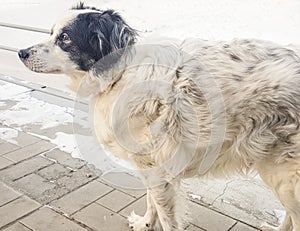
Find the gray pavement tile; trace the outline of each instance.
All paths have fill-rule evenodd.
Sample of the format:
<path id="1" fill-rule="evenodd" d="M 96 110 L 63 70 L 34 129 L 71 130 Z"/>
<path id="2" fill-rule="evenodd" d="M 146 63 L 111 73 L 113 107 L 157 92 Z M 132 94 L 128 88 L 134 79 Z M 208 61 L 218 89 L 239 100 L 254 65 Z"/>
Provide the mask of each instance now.
<path id="1" fill-rule="evenodd" d="M 70 174 L 72 170 L 65 167 L 57 163 L 52 165 L 42 169 L 43 170 L 38 171 L 37 173 L 46 179 L 51 180 L 56 180 L 66 175 Z"/>
<path id="2" fill-rule="evenodd" d="M 80 211 L 76 213 L 73 217 L 77 220 L 85 224 L 96 231 L 128 231 L 129 229 L 127 224 L 127 220 L 118 214 L 111 211 L 107 209 L 96 203 L 94 203 Z"/>
<path id="3" fill-rule="evenodd" d="M 58 149 L 55 149 L 45 154 L 45 156 L 51 159 L 55 160 L 59 163 L 63 165 L 67 166 L 73 169 L 77 169 L 80 168 L 86 164 L 85 162 L 79 159 L 74 158 L 68 153 L 62 151 Z"/>
<path id="4" fill-rule="evenodd" d="M 22 224 L 18 222 L 14 224 L 3 230 L 4 231 L 31 231 L 31 230 Z"/>
<path id="5" fill-rule="evenodd" d="M 72 192 L 55 201 L 51 202 L 51 206 L 55 207 L 67 214 L 71 214 L 77 211 L 95 201 L 99 198 L 113 190 L 112 188 L 101 183 L 95 180 L 91 182 Z"/>
<path id="6" fill-rule="evenodd" d="M 20 147 L 14 144 L 8 142 L 4 140 L 0 140 L 1 141 L 0 146 L 0 156 L 16 150 L 19 149 L 20 149 Z"/>
<path id="7" fill-rule="evenodd" d="M 0 156 L 0 170 L 5 168 L 13 164 L 15 163 L 13 162 L 12 161 Z"/>
<path id="8" fill-rule="evenodd" d="M 0 208 L 0 218 L 1 216 L 0 223 L 0 228 L 22 217 L 38 208 L 40 205 L 36 202 L 25 196 L 23 196 L 1 207 Z"/>
<path id="9" fill-rule="evenodd" d="M 278 225 L 278 219 L 274 213 L 274 210 L 283 210 L 283 207 L 275 197 L 272 191 L 258 178 L 252 178 L 237 178 L 229 180 L 207 180 L 191 179 L 185 180 L 188 191 L 201 197 L 201 202 L 208 204 L 212 204 L 212 207 L 217 208 L 221 212 L 226 214 L 231 217 L 236 217 L 241 221 L 255 227 L 259 227 L 264 222 L 275 225 Z"/>
<path id="10" fill-rule="evenodd" d="M 204 231 L 204 229 L 202 229 L 198 227 L 197 227 L 194 225 L 190 224 L 185 230 L 188 231 Z"/>
<path id="11" fill-rule="evenodd" d="M 58 179 L 56 182 L 60 187 L 64 187 L 68 189 L 70 191 L 72 191 L 77 188 L 97 178 L 96 174 L 90 169 L 86 166 L 83 167 L 73 172 Z"/>
<path id="12" fill-rule="evenodd" d="M 121 192 L 122 190 L 122 189 L 130 191 L 134 191 L 137 193 L 143 193 L 145 187 L 141 180 L 136 177 L 124 172 L 110 172 L 108 173 L 103 175 L 98 179 L 105 183 L 116 186 L 116 188 L 119 188 Z"/>
<path id="13" fill-rule="evenodd" d="M 15 181 L 13 184 L 13 187 L 16 187 L 28 195 L 30 195 L 30 197 L 43 204 L 45 204 L 67 193 L 68 191 L 66 188 L 57 186 L 57 185 L 45 179 L 38 175 L 33 173 Z"/>
<path id="14" fill-rule="evenodd" d="M 136 198 L 139 198 L 145 195 L 146 194 L 146 190 L 139 190 L 131 189 L 127 189 L 116 187 L 115 187 L 116 189 Z"/>
<path id="15" fill-rule="evenodd" d="M 28 145 L 33 144 L 41 140 L 41 139 L 32 135 L 26 133 L 22 131 L 17 130 L 13 128 L 7 127 L 5 126 L 3 130 L 0 133 L 0 138 L 2 134 L 3 135 L 4 135 L 8 132 L 14 131 L 17 135 L 16 137 L 12 137 L 9 142 L 5 140 L 2 141 L 4 142 L 0 142 L 0 149 L 2 149 L 2 145 L 7 150 L 11 151 L 11 149 L 14 150 Z"/>
<path id="16" fill-rule="evenodd" d="M 87 230 L 83 228 L 74 222 L 59 214 L 47 207 L 43 207 L 31 214 L 27 217 L 21 220 L 20 222 L 28 227 L 33 230 L 37 230 L 66 231 L 83 231 Z"/>
<path id="17" fill-rule="evenodd" d="M 1 171 L 0 172 L 0 179 L 7 181 L 12 181 L 17 179 L 34 172 L 35 171 L 42 168 L 50 165 L 54 163 L 44 157 L 38 156 L 37 156 L 12 166 Z"/>
<path id="18" fill-rule="evenodd" d="M 55 147 L 55 145 L 43 140 L 38 142 L 17 150 L 4 155 L 3 156 L 8 159 L 13 160 L 11 161 L 18 162 L 24 160 L 37 155 L 51 149 Z"/>
<path id="19" fill-rule="evenodd" d="M 115 212 L 117 212 L 124 208 L 129 204 L 136 200 L 135 198 L 117 190 L 114 190 L 114 191 L 108 194 L 96 201 L 96 203 L 97 203 Z"/>
<path id="20" fill-rule="evenodd" d="M 33 144 L 41 140 L 41 139 L 32 135 L 30 135 L 24 132 L 20 131 L 18 131 L 18 136 L 15 138 L 14 139 L 17 143 L 18 146 L 23 147 L 28 145 Z"/>
<path id="21" fill-rule="evenodd" d="M 97 180 L 100 182 L 101 182 L 108 185 L 113 185 L 114 188 L 127 194 L 133 197 L 138 199 L 139 198 L 145 195 L 146 193 L 146 189 L 131 189 L 127 188 L 119 187 L 114 184 L 111 184 L 109 181 L 101 179 L 101 178 L 100 176 Z M 119 180 L 129 180 L 127 179 L 122 179 L 122 178 Z"/>
<path id="22" fill-rule="evenodd" d="M 232 231 L 258 231 L 258 229 L 256 229 L 247 225 L 246 225 L 242 223 L 238 223 L 231 229 L 229 230 Z"/>
<path id="23" fill-rule="evenodd" d="M 133 211 L 138 215 L 143 216 L 145 216 L 144 215 L 146 211 L 147 206 L 146 201 L 146 196 L 143 196 L 143 197 L 137 200 L 133 203 L 128 206 L 119 212 L 119 214 L 125 217 L 128 217 L 131 213 Z"/>
<path id="24" fill-rule="evenodd" d="M 22 194 L 19 192 L 18 192 L 4 184 L 5 183 L 0 182 L 0 206 L 1 206 L 21 196 Z"/>
<path id="25" fill-rule="evenodd" d="M 146 191 L 145 189 L 140 189 L 144 187 L 141 181 L 135 177 L 125 173 L 110 173 L 112 174 L 107 174 L 103 176 L 99 177 L 99 181 L 105 183 L 105 184 L 114 185 L 114 188 L 118 189 L 118 190 L 126 193 L 136 198 L 140 198 L 141 196 L 145 195 Z M 125 185 L 124 181 L 125 182 L 127 183 Z M 123 185 L 123 187 L 120 186 Z"/>
<path id="26" fill-rule="evenodd" d="M 74 222 L 61 215 L 46 207 L 44 207 L 36 211 L 27 217 L 21 220 L 20 222 L 28 227 L 33 230 L 52 231 L 83 231 L 87 230 L 85 229 Z"/>
<path id="27" fill-rule="evenodd" d="M 191 223 L 206 230 L 213 231 L 226 231 L 233 226 L 236 222 L 236 221 L 228 217 L 202 206 L 193 202 L 189 202 L 189 207 L 188 205 L 189 212 L 189 216 L 191 216 Z"/>

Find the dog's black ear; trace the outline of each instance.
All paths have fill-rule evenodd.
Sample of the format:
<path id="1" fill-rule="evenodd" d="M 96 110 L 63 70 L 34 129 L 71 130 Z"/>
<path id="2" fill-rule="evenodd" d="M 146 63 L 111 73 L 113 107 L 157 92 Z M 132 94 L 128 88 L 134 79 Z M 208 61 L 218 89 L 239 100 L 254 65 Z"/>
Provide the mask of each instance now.
<path id="1" fill-rule="evenodd" d="M 93 14 L 90 20 L 89 28 L 90 33 L 89 42 L 91 46 L 97 54 L 97 60 L 111 53 L 120 49 L 123 49 L 134 44 L 136 40 L 137 34 L 136 30 L 127 25 L 126 23 L 119 14 L 112 10 L 108 10 L 98 14 Z"/>

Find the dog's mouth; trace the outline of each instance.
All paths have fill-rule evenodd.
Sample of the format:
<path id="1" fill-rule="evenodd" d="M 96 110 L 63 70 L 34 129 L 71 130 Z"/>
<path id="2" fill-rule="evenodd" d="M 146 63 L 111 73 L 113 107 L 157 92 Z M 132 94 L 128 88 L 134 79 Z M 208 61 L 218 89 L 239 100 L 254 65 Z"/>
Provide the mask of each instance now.
<path id="1" fill-rule="evenodd" d="M 59 74 L 63 72 L 58 68 L 48 68 L 44 63 L 39 60 L 34 60 L 34 61 L 26 59 L 25 60 L 20 58 L 20 59 L 25 66 L 30 70 L 37 73 L 55 74 Z"/>
<path id="2" fill-rule="evenodd" d="M 40 69 L 32 68 L 34 69 L 29 68 L 30 70 L 35 72 L 38 73 L 53 74 L 61 74 L 62 72 L 63 71 L 56 69 L 52 70 L 42 69 L 44 68 Z"/>

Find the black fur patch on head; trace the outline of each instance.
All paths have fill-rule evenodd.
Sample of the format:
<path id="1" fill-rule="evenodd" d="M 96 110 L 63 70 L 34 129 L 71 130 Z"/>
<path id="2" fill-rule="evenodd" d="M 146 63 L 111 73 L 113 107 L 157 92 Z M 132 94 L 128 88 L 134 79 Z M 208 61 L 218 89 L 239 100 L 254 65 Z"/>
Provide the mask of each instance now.
<path id="1" fill-rule="evenodd" d="M 69 36 L 71 43 L 67 44 L 60 42 L 58 36 L 57 44 L 65 51 L 69 53 L 69 57 L 78 65 L 81 70 L 86 71 L 90 70 L 93 65 L 99 60 L 105 56 L 120 49 L 123 49 L 134 44 L 137 36 L 137 32 L 126 24 L 126 23 L 119 14 L 112 10 L 101 11 L 95 8 L 90 7 L 86 7 L 81 3 L 77 6 L 76 10 L 85 9 L 90 9 L 100 11 L 98 12 L 88 12 L 79 14 L 76 19 L 62 30 L 61 34 L 65 33 Z"/>
<path id="2" fill-rule="evenodd" d="M 102 11 L 101 10 L 94 7 L 85 6 L 84 2 L 80 2 L 82 1 L 78 2 L 76 6 L 72 7 L 71 10 L 78 10 L 89 9 L 98 11 Z"/>

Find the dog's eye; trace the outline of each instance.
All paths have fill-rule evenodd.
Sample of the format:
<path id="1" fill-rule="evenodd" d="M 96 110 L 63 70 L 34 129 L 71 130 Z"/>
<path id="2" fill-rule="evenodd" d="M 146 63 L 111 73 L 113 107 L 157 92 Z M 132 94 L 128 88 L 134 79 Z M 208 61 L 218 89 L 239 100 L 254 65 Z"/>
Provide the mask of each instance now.
<path id="1" fill-rule="evenodd" d="M 60 40 L 65 43 L 67 43 L 71 42 L 69 37 L 67 33 L 62 33 L 60 37 Z"/>

